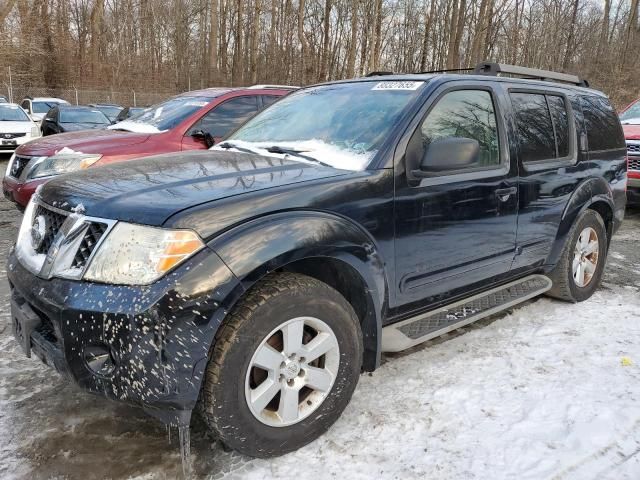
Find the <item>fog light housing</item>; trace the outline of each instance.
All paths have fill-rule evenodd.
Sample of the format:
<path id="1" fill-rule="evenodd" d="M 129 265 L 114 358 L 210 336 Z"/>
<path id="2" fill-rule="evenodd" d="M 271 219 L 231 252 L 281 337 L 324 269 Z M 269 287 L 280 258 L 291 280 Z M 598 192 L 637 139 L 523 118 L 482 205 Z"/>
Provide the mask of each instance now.
<path id="1" fill-rule="evenodd" d="M 87 367 L 94 375 L 105 377 L 111 376 L 115 370 L 116 364 L 110 348 L 104 344 L 95 344 L 86 346 L 83 351 L 84 360 Z"/>

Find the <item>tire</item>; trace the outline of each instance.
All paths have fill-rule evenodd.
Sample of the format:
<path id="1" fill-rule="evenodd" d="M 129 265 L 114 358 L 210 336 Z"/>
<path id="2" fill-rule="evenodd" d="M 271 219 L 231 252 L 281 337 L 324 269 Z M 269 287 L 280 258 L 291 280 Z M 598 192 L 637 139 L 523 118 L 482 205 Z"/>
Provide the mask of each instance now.
<path id="1" fill-rule="evenodd" d="M 553 288 L 547 292 L 549 296 L 571 302 L 581 302 L 591 297 L 601 282 L 607 255 L 608 244 L 607 231 L 603 219 L 596 211 L 588 209 L 579 215 L 568 233 L 567 240 L 562 252 L 560 259 L 549 276 L 553 282 Z M 583 233 L 591 229 L 597 237 L 598 252 L 594 271 L 583 279 L 583 285 L 579 284 L 579 272 L 577 281 L 574 277 L 574 262 L 576 255 L 577 244 Z M 590 242 L 595 241 L 591 235 Z M 592 254 L 589 259 L 593 260 Z"/>
<path id="2" fill-rule="evenodd" d="M 358 318 L 350 304 L 336 290 L 313 278 L 293 273 L 279 273 L 268 277 L 253 287 L 232 311 L 217 333 L 205 374 L 202 396 L 202 408 L 207 425 L 225 445 L 245 455 L 264 458 L 285 454 L 306 445 L 320 436 L 336 421 L 349 402 L 359 378 L 363 355 L 362 337 Z M 258 401 L 252 403 L 250 399 L 257 398 L 258 388 L 268 384 L 280 390 L 262 410 Z M 302 337 L 302 346 L 295 349 L 285 345 L 285 332 L 304 332 L 300 335 L 287 333 L 287 338 Z M 270 355 L 277 351 L 279 364 L 262 360 L 265 349 Z M 315 360 L 311 351 L 319 352 L 320 341 L 331 348 Z M 297 410 L 284 408 L 295 403 L 283 401 L 295 397 L 299 404 Z M 280 366 L 264 371 L 257 363 Z M 314 377 L 322 388 L 310 387 Z M 308 348 L 311 361 L 302 357 Z M 287 355 L 281 352 L 294 351 L 299 352 Z M 323 376 L 318 376 L 318 370 L 324 370 Z M 298 393 L 290 393 L 299 387 Z"/>

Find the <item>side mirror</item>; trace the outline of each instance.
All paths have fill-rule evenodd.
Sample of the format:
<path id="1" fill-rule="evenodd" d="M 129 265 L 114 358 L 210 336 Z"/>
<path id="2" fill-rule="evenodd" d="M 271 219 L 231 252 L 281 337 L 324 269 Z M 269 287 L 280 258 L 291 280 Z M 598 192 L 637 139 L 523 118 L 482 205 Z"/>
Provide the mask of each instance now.
<path id="1" fill-rule="evenodd" d="M 192 138 L 200 139 L 204 141 L 207 148 L 211 148 L 215 143 L 213 136 L 209 133 L 202 130 L 196 130 L 191 133 Z"/>
<path id="2" fill-rule="evenodd" d="M 45 118 L 44 121 L 53 123 L 55 121 L 51 118 Z"/>
<path id="3" fill-rule="evenodd" d="M 480 147 L 477 140 L 463 137 L 449 137 L 435 140 L 427 146 L 426 150 L 420 164 L 420 168 L 411 172 L 418 177 L 424 177 L 442 172 L 462 169 L 471 166 L 479 161 L 479 153 Z"/>

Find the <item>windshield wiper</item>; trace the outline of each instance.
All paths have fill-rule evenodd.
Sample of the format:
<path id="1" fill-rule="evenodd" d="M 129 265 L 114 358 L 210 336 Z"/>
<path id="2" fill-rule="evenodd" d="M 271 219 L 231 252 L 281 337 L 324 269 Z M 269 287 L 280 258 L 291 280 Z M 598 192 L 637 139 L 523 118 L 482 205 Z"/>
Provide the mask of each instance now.
<path id="1" fill-rule="evenodd" d="M 230 142 L 224 142 L 217 145 L 217 146 L 226 150 L 232 149 L 232 148 L 239 151 L 240 152 L 244 153 L 257 154 L 257 152 L 253 150 L 246 148 L 240 147 Z"/>
<path id="2" fill-rule="evenodd" d="M 290 148 L 287 148 L 276 145 L 266 148 L 266 150 L 271 153 L 282 154 L 294 156 L 298 157 L 323 166 L 333 168 L 333 166 L 327 163 L 321 161 L 313 157 L 308 156 L 303 154 L 304 150 L 298 150 Z"/>

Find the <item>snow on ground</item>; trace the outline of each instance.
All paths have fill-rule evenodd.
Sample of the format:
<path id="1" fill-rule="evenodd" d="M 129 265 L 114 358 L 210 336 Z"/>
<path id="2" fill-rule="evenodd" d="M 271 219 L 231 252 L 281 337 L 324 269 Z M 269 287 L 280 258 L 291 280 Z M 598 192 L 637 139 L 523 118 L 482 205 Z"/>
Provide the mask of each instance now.
<path id="1" fill-rule="evenodd" d="M 599 479 L 616 480 L 640 478 L 640 252 L 640 212 L 631 215 L 612 245 L 604 285 L 591 300 L 576 305 L 540 298 L 404 353 L 386 357 L 379 371 L 363 375 L 350 405 L 337 423 L 319 440 L 292 454 L 268 461 L 251 459 L 224 451 L 209 438 L 197 422 L 191 439 L 196 478 L 262 479 L 279 478 L 347 479 L 555 479 L 572 480 Z M 136 409 L 87 394 L 66 383 L 36 359 L 24 358 L 11 336 L 8 321 L 8 289 L 4 277 L 4 258 L 14 238 L 19 217 L 6 201 L 0 200 L 0 443 L 0 479 L 99 479 L 103 478 L 147 480 L 179 478 L 181 469 L 175 431 L 170 445 L 165 428 Z"/>
<path id="2" fill-rule="evenodd" d="M 246 478 L 292 477 L 320 471 L 319 478 L 443 478 L 504 478 L 525 479 L 562 478 L 625 478 L 640 478 L 640 304 L 637 291 L 603 290 L 585 304 L 573 305 L 545 299 L 538 300 L 493 321 L 480 324 L 462 334 L 387 361 L 372 377 L 364 376 L 345 415 L 325 437 L 302 450 L 272 462 L 253 462 Z M 624 358 L 630 358 L 633 365 L 623 366 Z"/>

